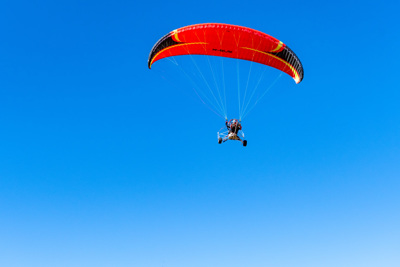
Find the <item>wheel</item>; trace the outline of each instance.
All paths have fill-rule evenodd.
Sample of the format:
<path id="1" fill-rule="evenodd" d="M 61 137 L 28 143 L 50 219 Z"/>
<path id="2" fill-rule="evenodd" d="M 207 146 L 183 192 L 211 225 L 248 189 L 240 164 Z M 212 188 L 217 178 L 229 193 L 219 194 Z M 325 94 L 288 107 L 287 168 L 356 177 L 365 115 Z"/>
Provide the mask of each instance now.
<path id="1" fill-rule="evenodd" d="M 247 146 L 247 140 L 243 140 L 243 146 Z"/>
<path id="2" fill-rule="evenodd" d="M 220 136 L 218 139 L 218 143 L 221 144 L 222 142 L 222 138 Z"/>

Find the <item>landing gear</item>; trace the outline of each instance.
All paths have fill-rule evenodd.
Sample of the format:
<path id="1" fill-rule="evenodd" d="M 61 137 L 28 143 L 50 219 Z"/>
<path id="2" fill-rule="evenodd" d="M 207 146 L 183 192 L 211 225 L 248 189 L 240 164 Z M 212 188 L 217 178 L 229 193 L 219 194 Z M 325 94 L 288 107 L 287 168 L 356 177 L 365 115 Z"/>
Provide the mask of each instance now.
<path id="1" fill-rule="evenodd" d="M 241 130 L 238 135 L 232 132 L 227 131 L 217 132 L 218 136 L 218 144 L 221 144 L 229 140 L 234 140 L 242 142 L 243 147 L 247 146 L 247 140 L 241 140 L 244 139 L 244 134 Z M 220 131 L 224 129 L 222 127 Z M 239 135 L 242 137 L 242 138 L 239 137 Z"/>

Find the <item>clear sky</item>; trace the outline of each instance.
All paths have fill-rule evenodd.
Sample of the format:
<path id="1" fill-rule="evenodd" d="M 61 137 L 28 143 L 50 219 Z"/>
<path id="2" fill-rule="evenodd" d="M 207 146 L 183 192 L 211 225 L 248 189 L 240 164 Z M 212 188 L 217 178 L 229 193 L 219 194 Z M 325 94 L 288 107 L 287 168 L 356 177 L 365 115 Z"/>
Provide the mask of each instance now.
<path id="1" fill-rule="evenodd" d="M 40 1 L 2 0 L 0 9 L 0 266 L 124 266 L 147 267 L 291 267 L 295 266 L 314 267 L 400 267 L 400 88 L 398 83 L 400 4 L 395 1 L 161 1 Z M 177 89 L 162 79 L 156 69 L 147 69 L 147 57 L 153 45 L 161 36 L 178 27 L 205 22 L 218 22 L 246 26 L 265 32 L 287 43 L 301 59 L 305 72 L 304 81 L 297 86 L 287 77 L 267 94 L 243 123 L 249 144 L 246 148 L 234 142 L 217 145 L 216 133 L 225 122 L 202 105 L 193 93 Z"/>

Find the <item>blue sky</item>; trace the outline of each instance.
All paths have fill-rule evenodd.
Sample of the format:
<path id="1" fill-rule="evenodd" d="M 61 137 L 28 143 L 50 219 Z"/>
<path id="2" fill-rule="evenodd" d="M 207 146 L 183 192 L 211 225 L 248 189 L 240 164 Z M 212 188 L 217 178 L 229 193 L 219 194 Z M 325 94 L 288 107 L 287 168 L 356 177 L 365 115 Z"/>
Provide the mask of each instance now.
<path id="1" fill-rule="evenodd" d="M 145 266 L 149 267 L 330 266 L 400 266 L 400 196 L 400 95 L 398 83 L 399 4 L 371 1 L 301 2 L 231 1 L 227 2 L 153 1 L 2 1 L 0 11 L 0 200 L 0 266 Z M 218 22 L 247 26 L 267 33 L 287 43 L 301 59 L 305 70 L 303 83 L 296 85 L 287 77 L 267 94 L 243 123 L 249 144 L 245 149 L 236 143 L 217 144 L 216 133 L 224 122 L 201 104 L 194 95 L 172 87 L 161 78 L 157 70 L 147 70 L 147 57 L 154 43 L 167 32 L 180 27 L 203 22 Z"/>

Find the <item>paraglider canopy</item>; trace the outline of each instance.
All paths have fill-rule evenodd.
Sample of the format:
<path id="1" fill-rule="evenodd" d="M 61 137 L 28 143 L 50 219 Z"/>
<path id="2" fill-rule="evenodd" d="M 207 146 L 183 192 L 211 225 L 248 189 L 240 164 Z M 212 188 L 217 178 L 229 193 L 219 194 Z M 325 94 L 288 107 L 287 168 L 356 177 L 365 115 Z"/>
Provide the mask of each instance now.
<path id="1" fill-rule="evenodd" d="M 292 50 L 282 42 L 275 38 L 262 32 L 246 27 L 217 23 L 207 23 L 183 27 L 175 30 L 167 34 L 156 43 L 151 51 L 148 61 L 148 66 L 150 69 L 154 62 L 167 57 L 183 55 L 207 55 L 234 58 L 251 61 L 270 66 L 286 73 L 292 77 L 296 83 L 300 83 L 303 78 L 303 68 L 301 62 Z"/>

